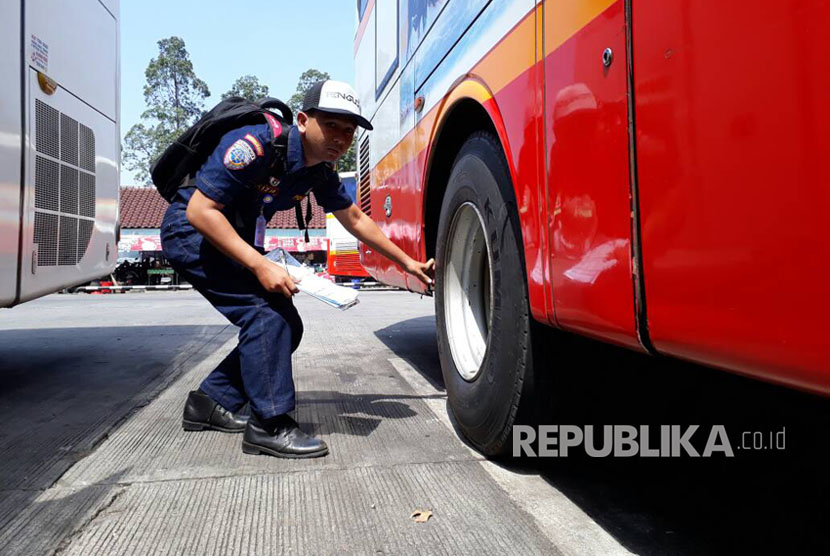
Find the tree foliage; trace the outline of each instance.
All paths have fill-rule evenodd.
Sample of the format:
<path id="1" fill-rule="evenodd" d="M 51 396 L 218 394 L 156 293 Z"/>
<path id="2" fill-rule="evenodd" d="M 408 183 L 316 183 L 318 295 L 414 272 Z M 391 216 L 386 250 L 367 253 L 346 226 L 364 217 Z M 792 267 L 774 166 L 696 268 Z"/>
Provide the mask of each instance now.
<path id="1" fill-rule="evenodd" d="M 356 141 L 357 140 L 353 141 L 348 150 L 343 157 L 341 157 L 337 163 L 337 170 L 341 172 L 349 172 L 356 171 L 355 149 Z"/>
<path id="2" fill-rule="evenodd" d="M 141 116 L 142 122 L 133 126 L 125 136 L 124 163 L 141 183 L 150 183 L 149 168 L 152 163 L 164 150 L 171 143 L 201 116 L 204 99 L 210 95 L 207 84 L 196 76 L 183 40 L 174 36 L 158 41 L 159 55 L 151 60 L 145 72 L 146 82 L 144 93 L 147 108 Z"/>
<path id="3" fill-rule="evenodd" d="M 330 75 L 326 72 L 322 72 L 318 70 L 311 68 L 302 73 L 299 79 L 296 90 L 287 103 L 295 115 L 301 110 L 305 94 L 311 86 L 320 81 L 330 79 Z M 342 172 L 355 171 L 356 167 L 355 158 L 355 143 L 353 142 L 350 146 L 347 152 L 337 163 L 337 169 Z"/>
<path id="4" fill-rule="evenodd" d="M 230 90 L 221 95 L 223 100 L 233 96 L 238 96 L 250 101 L 255 101 L 269 95 L 269 86 L 260 83 L 257 77 L 252 75 L 244 75 L 236 80 L 233 84 Z"/>
<path id="5" fill-rule="evenodd" d="M 287 102 L 292 111 L 295 115 L 301 110 L 305 94 L 312 86 L 319 81 L 330 79 L 330 75 L 326 72 L 322 72 L 318 70 L 311 68 L 302 73 L 299 79 L 297 87 L 295 92 Z"/>

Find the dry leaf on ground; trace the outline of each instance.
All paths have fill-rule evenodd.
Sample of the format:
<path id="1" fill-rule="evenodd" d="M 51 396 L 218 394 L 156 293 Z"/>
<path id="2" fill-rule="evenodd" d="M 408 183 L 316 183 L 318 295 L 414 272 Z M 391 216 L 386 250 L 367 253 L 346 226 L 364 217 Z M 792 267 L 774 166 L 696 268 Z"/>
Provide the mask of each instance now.
<path id="1" fill-rule="evenodd" d="M 413 511 L 410 517 L 417 523 L 424 523 L 428 521 L 431 517 L 433 515 L 432 511 L 428 510 L 417 510 Z"/>

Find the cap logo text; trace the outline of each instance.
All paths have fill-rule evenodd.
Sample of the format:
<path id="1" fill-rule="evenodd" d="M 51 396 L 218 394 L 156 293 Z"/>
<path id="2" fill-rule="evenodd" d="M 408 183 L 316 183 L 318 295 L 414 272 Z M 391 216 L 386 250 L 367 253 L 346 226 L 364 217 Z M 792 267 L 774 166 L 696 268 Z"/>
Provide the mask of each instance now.
<path id="1" fill-rule="evenodd" d="M 360 104 L 358 100 L 353 95 L 340 92 L 334 92 L 330 91 L 326 92 L 326 96 L 345 100 L 357 106 L 358 109 L 360 109 Z"/>

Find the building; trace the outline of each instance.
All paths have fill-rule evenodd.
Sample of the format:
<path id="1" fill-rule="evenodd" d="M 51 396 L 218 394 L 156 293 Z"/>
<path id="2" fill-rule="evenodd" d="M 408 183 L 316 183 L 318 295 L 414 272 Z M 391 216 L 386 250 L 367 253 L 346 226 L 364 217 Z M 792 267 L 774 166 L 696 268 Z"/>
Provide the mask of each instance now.
<path id="1" fill-rule="evenodd" d="M 121 187 L 120 198 L 120 215 L 121 237 L 118 245 L 120 261 L 127 260 L 142 260 L 148 257 L 161 258 L 160 225 L 168 205 L 154 187 Z M 325 263 L 328 244 L 325 213 L 314 201 L 312 195 L 312 219 L 308 226 L 309 242 L 305 241 L 303 232 L 299 230 L 294 210 L 277 212 L 267 226 L 266 232 L 265 247 L 267 251 L 282 247 L 299 259 L 311 262 L 315 265 Z M 305 213 L 305 201 L 302 209 Z"/>

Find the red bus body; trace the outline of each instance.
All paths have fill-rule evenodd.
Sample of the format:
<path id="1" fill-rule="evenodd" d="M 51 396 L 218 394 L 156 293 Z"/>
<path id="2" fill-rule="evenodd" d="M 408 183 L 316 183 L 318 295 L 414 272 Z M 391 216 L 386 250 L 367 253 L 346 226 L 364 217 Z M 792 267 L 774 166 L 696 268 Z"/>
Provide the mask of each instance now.
<path id="1" fill-rule="evenodd" d="M 830 247 L 824 220 L 830 212 L 830 102 L 830 75 L 824 55 L 824 33 L 830 31 L 830 3 L 822 0 L 764 0 L 755 3 L 660 0 L 588 0 L 570 2 L 523 0 L 398 2 L 398 60 L 382 82 L 383 68 L 360 69 L 376 52 L 385 38 L 377 31 L 390 14 L 374 15 L 381 3 L 359 1 L 362 13 L 355 42 L 359 94 L 376 130 L 357 139 L 368 146 L 360 157 L 359 202 L 397 245 L 419 260 L 433 256 L 442 184 L 459 138 L 474 114 L 477 126 L 485 116 L 498 138 L 509 165 L 520 220 L 531 313 L 540 322 L 641 351 L 670 355 L 823 395 L 830 395 L 830 344 L 824 339 L 830 314 Z M 361 245 L 363 265 L 380 281 L 422 293 L 422 285 Z M 423 4 L 418 34 L 411 27 L 413 4 Z"/>

